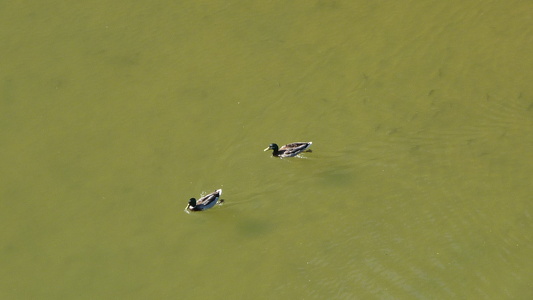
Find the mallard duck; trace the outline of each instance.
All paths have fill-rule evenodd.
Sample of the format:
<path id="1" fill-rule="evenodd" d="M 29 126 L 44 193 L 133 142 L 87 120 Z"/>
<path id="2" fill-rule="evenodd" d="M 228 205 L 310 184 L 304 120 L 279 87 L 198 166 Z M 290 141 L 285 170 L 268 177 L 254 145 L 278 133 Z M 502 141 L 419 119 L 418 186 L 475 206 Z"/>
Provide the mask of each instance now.
<path id="1" fill-rule="evenodd" d="M 280 149 L 277 144 L 273 143 L 269 145 L 270 146 L 263 150 L 265 151 L 269 150 L 273 150 L 273 156 L 282 158 L 285 157 L 293 157 L 303 152 L 312 152 L 312 150 L 308 149 L 312 144 L 312 142 L 294 142 L 296 143 L 292 143 L 282 146 Z"/>
<path id="2" fill-rule="evenodd" d="M 187 210 L 192 211 L 200 211 L 208 209 L 214 206 L 219 202 L 219 203 L 223 203 L 224 199 L 220 199 L 220 201 L 218 201 L 222 193 L 222 189 L 219 189 L 214 192 L 204 196 L 197 200 L 195 198 L 191 198 L 188 203 Z"/>

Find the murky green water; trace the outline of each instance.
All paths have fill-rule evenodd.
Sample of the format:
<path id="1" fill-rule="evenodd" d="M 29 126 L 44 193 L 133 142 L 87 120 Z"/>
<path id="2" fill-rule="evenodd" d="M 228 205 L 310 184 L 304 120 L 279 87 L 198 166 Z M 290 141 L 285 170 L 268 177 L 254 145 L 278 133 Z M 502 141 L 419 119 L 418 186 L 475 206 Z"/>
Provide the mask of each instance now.
<path id="1" fill-rule="evenodd" d="M 16 1 L 0 3 L 0 137 L 1 142 L 0 214 L 0 299 L 531 299 L 533 295 L 533 221 L 532 217 L 533 147 L 533 5 L 531 1 L 322 1 L 311 1 L 124 1 L 65 4 L 61 1 L 27 2 Z M 273 142 L 281 144 L 313 140 L 313 151 L 303 159 L 276 159 L 261 150 Z M 226 204 L 203 213 L 187 214 L 183 211 L 189 198 L 223 187 Z"/>

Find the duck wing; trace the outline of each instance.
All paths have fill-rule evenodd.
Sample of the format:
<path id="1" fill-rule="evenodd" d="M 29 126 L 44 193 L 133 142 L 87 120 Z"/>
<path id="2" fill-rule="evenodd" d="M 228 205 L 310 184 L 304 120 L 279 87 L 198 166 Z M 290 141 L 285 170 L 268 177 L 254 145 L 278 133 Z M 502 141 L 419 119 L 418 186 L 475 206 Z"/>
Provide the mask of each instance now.
<path id="1" fill-rule="evenodd" d="M 282 156 L 286 157 L 290 157 L 295 156 L 301 152 L 305 150 L 311 146 L 312 142 L 294 142 L 296 143 L 292 143 L 282 146 L 278 151 L 282 152 Z"/>
<path id="2" fill-rule="evenodd" d="M 217 202 L 220 197 L 221 193 L 222 195 L 222 190 L 220 189 L 203 197 L 202 197 L 198 200 L 197 201 L 197 206 L 201 205 L 202 206 L 207 206 L 211 204 L 213 204 L 213 205 Z"/>

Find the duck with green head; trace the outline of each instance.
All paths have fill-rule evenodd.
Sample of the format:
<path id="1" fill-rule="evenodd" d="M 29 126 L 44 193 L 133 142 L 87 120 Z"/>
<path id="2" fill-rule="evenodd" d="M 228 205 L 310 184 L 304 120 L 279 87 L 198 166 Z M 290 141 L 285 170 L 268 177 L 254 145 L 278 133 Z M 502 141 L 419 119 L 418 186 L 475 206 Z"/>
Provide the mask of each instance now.
<path id="1" fill-rule="evenodd" d="M 264 151 L 273 150 L 272 154 L 273 156 L 282 158 L 287 157 L 293 157 L 303 152 L 312 152 L 312 150 L 308 149 L 312 144 L 312 142 L 294 142 L 296 143 L 292 143 L 282 146 L 281 148 L 275 143 L 270 144 Z"/>
<path id="2" fill-rule="evenodd" d="M 197 200 L 194 198 L 190 198 L 187 208 L 188 211 L 202 211 L 211 208 L 217 204 L 217 201 L 220 205 L 221 204 L 225 201 L 223 199 L 219 199 L 222 193 L 222 189 L 219 189 L 214 192 L 204 196 Z"/>

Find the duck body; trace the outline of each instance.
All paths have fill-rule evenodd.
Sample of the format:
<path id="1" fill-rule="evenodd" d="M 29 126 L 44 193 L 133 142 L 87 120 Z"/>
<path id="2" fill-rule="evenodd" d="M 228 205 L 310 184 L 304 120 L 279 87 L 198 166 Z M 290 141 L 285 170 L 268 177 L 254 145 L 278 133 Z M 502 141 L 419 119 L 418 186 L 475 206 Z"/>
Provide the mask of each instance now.
<path id="1" fill-rule="evenodd" d="M 285 157 L 293 157 L 303 152 L 312 152 L 312 150 L 308 149 L 312 144 L 312 142 L 294 142 L 296 143 L 292 143 L 285 145 L 280 148 L 277 144 L 273 143 L 268 146 L 264 151 L 271 150 L 273 150 L 272 155 L 273 153 L 273 156 L 282 158 Z"/>
<path id="2" fill-rule="evenodd" d="M 195 198 L 191 198 L 187 207 L 187 210 L 192 211 L 202 211 L 211 208 L 217 204 L 217 202 L 222 203 L 223 201 L 220 197 L 222 193 L 222 189 L 219 189 L 214 192 L 204 196 L 197 200 Z"/>

